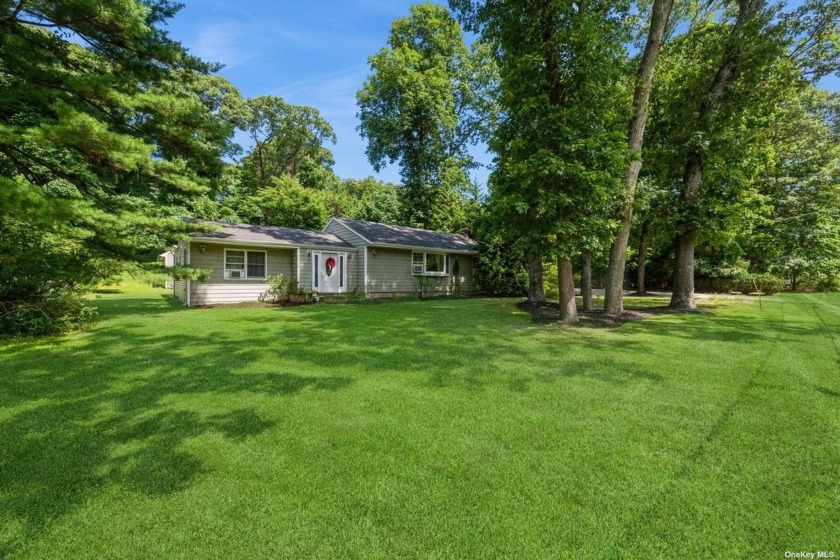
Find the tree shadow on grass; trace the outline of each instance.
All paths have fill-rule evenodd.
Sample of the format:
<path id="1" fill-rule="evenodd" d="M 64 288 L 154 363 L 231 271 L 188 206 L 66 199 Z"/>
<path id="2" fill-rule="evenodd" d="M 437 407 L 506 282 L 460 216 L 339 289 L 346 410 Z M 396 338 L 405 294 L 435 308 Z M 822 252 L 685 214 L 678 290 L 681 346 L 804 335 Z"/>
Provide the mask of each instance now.
<path id="1" fill-rule="evenodd" d="M 250 395 L 290 396 L 305 390 L 336 391 L 351 387 L 352 378 L 339 376 L 303 375 L 280 368 L 263 372 L 241 372 L 254 348 L 226 338 L 212 345 L 200 334 L 151 334 L 134 321 L 101 328 L 71 342 L 47 347 L 37 341 L 14 350 L 14 368 L 4 366 L 4 356 L 0 356 L 0 468 L 0 527 L 13 528 L 0 532 L 0 558 L 10 554 L 25 544 L 36 541 L 56 518 L 67 515 L 110 487 L 151 496 L 163 496 L 183 491 L 208 471 L 200 457 L 185 451 L 185 442 L 213 432 L 233 445 L 272 429 L 277 420 L 263 418 L 254 407 L 240 405 Z M 204 411 L 201 402 L 190 397 L 208 394 L 226 396 L 224 412 Z M 160 301 L 125 300 L 130 313 L 160 312 Z M 132 350 L 125 352 L 125 341 L 131 342 Z M 268 344 L 267 337 L 255 344 Z"/>
<path id="2" fill-rule="evenodd" d="M 70 342 L 21 344 L 0 358 L 0 520 L 1 524 L 24 527 L 0 543 L 0 556 L 13 551 L 26 540 L 35 540 L 50 522 L 75 510 L 110 486 L 155 497 L 182 491 L 207 472 L 200 458 L 185 451 L 184 442 L 213 432 L 233 445 L 271 429 L 276 421 L 261 417 L 255 408 L 237 405 L 251 395 L 286 397 L 306 391 L 343 391 L 351 388 L 358 377 L 401 375 L 427 380 L 424 390 L 479 390 L 495 382 L 521 394 L 577 376 L 618 388 L 634 383 L 665 383 L 660 375 L 633 364 L 654 345 L 684 337 L 733 342 L 759 340 L 763 335 L 751 331 L 750 318 L 680 316 L 678 327 L 655 320 L 636 322 L 606 336 L 596 332 L 536 327 L 510 303 L 489 306 L 477 299 L 458 302 L 401 302 L 388 305 L 342 306 L 338 305 L 228 312 L 222 309 L 184 310 L 171 296 L 153 297 L 104 298 L 96 303 L 111 321 Z M 200 395 L 225 396 L 221 415 L 182 409 Z M 565 356 L 557 351 L 563 344 L 600 356 L 597 365 Z M 199 328 L 178 327 L 177 316 L 160 322 L 155 316 L 181 311 L 192 320 L 204 312 Z M 520 373 L 526 360 L 537 375 Z"/>
<path id="3" fill-rule="evenodd" d="M 160 294 L 159 297 L 154 296 L 144 297 L 103 297 L 94 299 L 93 301 L 102 319 L 131 315 L 138 316 L 160 314 L 186 310 L 182 303 L 170 294 Z"/>

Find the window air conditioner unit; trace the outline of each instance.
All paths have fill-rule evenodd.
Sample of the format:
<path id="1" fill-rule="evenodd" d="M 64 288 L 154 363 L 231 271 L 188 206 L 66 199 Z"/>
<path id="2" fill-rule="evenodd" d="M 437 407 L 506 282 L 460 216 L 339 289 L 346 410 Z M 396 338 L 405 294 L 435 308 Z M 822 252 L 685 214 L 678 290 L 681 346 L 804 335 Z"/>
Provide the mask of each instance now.
<path id="1" fill-rule="evenodd" d="M 232 279 L 241 279 L 243 276 L 243 272 L 239 270 L 232 270 L 234 271 L 229 271 L 229 277 Z"/>
<path id="2" fill-rule="evenodd" d="M 418 274 L 423 272 L 423 265 L 421 264 L 414 264 L 413 267 L 413 272 Z"/>

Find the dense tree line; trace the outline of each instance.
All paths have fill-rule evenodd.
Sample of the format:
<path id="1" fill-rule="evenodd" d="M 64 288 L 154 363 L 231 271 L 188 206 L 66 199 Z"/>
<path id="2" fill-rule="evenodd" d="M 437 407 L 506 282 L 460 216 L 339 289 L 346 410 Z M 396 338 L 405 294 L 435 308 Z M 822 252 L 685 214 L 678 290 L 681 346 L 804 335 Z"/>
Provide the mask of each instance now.
<path id="1" fill-rule="evenodd" d="M 394 22 L 386 45 L 369 58 L 370 74 L 357 93 L 360 127 L 373 168 L 398 164 L 403 184 L 338 177 L 332 168 L 335 131 L 314 107 L 293 105 L 274 95 L 244 100 L 234 86 L 216 74 L 219 66 L 200 60 L 166 35 L 164 24 L 179 8 L 168 0 L 102 0 L 95 2 L 17 0 L 5 4 L 0 15 L 0 333 L 53 332 L 80 325 L 92 316 L 82 296 L 103 279 L 136 267 L 153 268 L 156 255 L 196 226 L 179 217 L 318 229 L 333 215 L 456 232 L 469 230 L 480 240 L 479 280 L 486 293 L 525 294 L 537 304 L 556 290 L 564 320 L 575 321 L 574 280 L 583 278 L 584 309 L 591 307 L 590 277 L 604 279 L 607 313 L 622 312 L 622 290 L 629 277 L 641 293 L 649 286 L 674 288 L 672 307 L 693 308 L 695 280 L 778 276 L 792 288 L 836 289 L 840 266 L 840 95 L 819 88 L 819 80 L 839 69 L 839 0 L 808 0 L 793 8 L 766 0 L 715 1 L 706 3 L 494 0 L 451 0 L 450 8 L 423 3 Z M 487 192 L 469 178 L 476 165 L 469 149 L 484 141 L 495 156 Z M 237 129 L 249 137 L 247 151 L 233 141 Z M 174 274 L 192 276 L 200 272 L 179 267 Z"/>
<path id="2" fill-rule="evenodd" d="M 519 241 L 519 252 L 528 263 L 530 301 L 545 301 L 543 273 L 548 259 L 557 258 L 557 288 L 564 320 L 577 320 L 570 279 L 578 255 L 586 278 L 594 258 L 608 253 L 606 312 L 621 313 L 627 254 L 634 256 L 642 292 L 649 264 L 673 291 L 672 308 L 693 308 L 695 275 L 756 276 L 782 273 L 799 287 L 804 274 L 820 287 L 836 285 L 840 264 L 836 257 L 837 225 L 836 95 L 815 86 L 822 76 L 838 72 L 838 34 L 840 3 L 831 0 L 806 2 L 792 9 L 760 0 L 676 4 L 664 0 L 636 4 L 452 0 L 450 4 L 464 24 L 490 46 L 500 71 L 500 125 L 491 133 L 490 148 L 498 155 L 491 179 L 490 211 Z M 819 158 L 793 135 L 783 134 L 793 126 L 807 134 L 806 144 L 820 147 Z M 637 55 L 630 56 L 630 37 L 637 37 Z M 624 137 L 623 151 L 615 139 Z M 582 286 L 586 306 L 588 285 Z"/>

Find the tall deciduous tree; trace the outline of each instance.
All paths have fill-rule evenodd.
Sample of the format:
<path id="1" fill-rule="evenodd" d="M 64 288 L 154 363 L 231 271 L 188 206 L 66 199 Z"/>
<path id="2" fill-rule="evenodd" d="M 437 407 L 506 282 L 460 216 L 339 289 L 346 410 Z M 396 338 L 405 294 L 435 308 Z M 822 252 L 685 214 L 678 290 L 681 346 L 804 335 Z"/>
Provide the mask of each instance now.
<path id="1" fill-rule="evenodd" d="M 675 0 L 654 0 L 651 11 L 648 38 L 639 65 L 636 79 L 633 102 L 633 113 L 628 132 L 628 146 L 631 156 L 625 179 L 625 197 L 620 227 L 616 234 L 610 250 L 610 257 L 605 288 L 604 312 L 610 315 L 623 312 L 623 285 L 626 256 L 632 223 L 633 207 L 637 181 L 642 165 L 642 151 L 645 127 L 648 113 L 648 105 L 657 61 L 673 6 Z"/>
<path id="2" fill-rule="evenodd" d="M 680 309 L 694 308 L 694 263 L 695 247 L 702 225 L 702 214 L 713 206 L 704 200 L 704 194 L 714 194 L 717 188 L 704 179 L 707 168 L 719 176 L 715 165 L 737 154 L 738 164 L 749 161 L 757 145 L 769 150 L 766 133 L 778 117 L 780 102 L 795 95 L 796 89 L 836 68 L 839 54 L 836 38 L 840 27 L 840 4 L 835 0 L 816 0 L 805 3 L 791 12 L 779 15 L 777 6 L 765 9 L 765 0 L 739 0 L 737 14 L 729 26 L 717 54 L 704 60 L 715 60 L 710 79 L 696 104 L 688 103 L 695 111 L 693 119 L 683 125 L 687 129 L 679 150 L 685 150 L 679 193 L 680 218 L 677 222 L 672 307 Z M 699 30 L 707 36 L 709 30 Z"/>
<path id="3" fill-rule="evenodd" d="M 260 189 L 253 195 L 248 197 L 241 207 L 240 212 L 248 223 L 255 224 L 314 230 L 320 230 L 326 223 L 329 217 L 329 209 L 324 192 L 303 187 L 297 179 L 289 175 L 278 177 L 271 177 L 269 186 Z"/>
<path id="4" fill-rule="evenodd" d="M 379 181 L 372 177 L 359 180 L 349 179 L 343 181 L 336 189 L 327 192 L 333 214 L 355 219 L 391 224 L 400 225 L 403 212 L 400 203 L 400 188 L 396 185 Z"/>
<path id="5" fill-rule="evenodd" d="M 757 32 L 757 25 L 749 26 L 756 20 L 767 0 L 739 0 L 737 15 L 729 33 L 715 73 L 701 101 L 694 126 L 696 131 L 701 135 L 710 131 L 714 115 L 721 103 L 725 92 L 738 77 L 742 70 L 744 54 L 751 35 Z M 676 240 L 673 291 L 670 306 L 679 309 L 692 309 L 696 306 L 694 296 L 694 254 L 697 229 L 688 215 L 680 221 L 680 232 Z M 686 156 L 680 195 L 680 204 L 685 214 L 689 214 L 702 185 L 704 148 L 701 140 L 696 139 L 689 148 Z"/>
<path id="6" fill-rule="evenodd" d="M 368 140 L 367 155 L 376 170 L 398 161 L 404 185 L 402 192 L 405 223 L 419 227 L 452 230 L 459 226 L 451 217 L 458 214 L 463 192 L 469 188 L 468 171 L 476 165 L 467 149 L 485 135 L 493 114 L 493 106 L 489 91 L 493 87 L 495 72 L 485 47 L 477 43 L 472 50 L 465 45 L 461 28 L 445 7 L 431 4 L 412 6 L 410 16 L 393 21 L 387 46 L 368 59 L 372 72 L 357 95 L 360 122 L 359 131 Z"/>
<path id="7" fill-rule="evenodd" d="M 331 167 L 334 163 L 332 152 L 323 144 L 336 142 L 336 136 L 332 127 L 320 114 L 318 110 L 312 107 L 293 105 L 276 96 L 259 96 L 245 101 L 238 114 L 238 126 L 248 134 L 253 146 L 243 162 L 243 184 L 250 189 L 268 186 L 272 179 L 286 175 L 299 178 L 304 187 L 323 188 L 324 171 L 330 181 Z"/>
<path id="8" fill-rule="evenodd" d="M 757 190 L 764 201 L 767 210 L 755 226 L 737 233 L 737 241 L 744 249 L 744 256 L 750 263 L 752 269 L 758 272 L 772 272 L 788 279 L 792 290 L 800 289 L 802 280 L 821 288 L 840 288 L 840 94 L 809 87 L 796 96 L 786 99 L 779 123 L 769 135 L 773 148 L 773 157 L 765 173 L 758 178 Z"/>
<path id="9" fill-rule="evenodd" d="M 553 254 L 558 260 L 561 320 L 577 321 L 572 274 L 572 259 L 587 239 L 597 238 L 607 231 L 608 210 L 624 160 L 621 100 L 625 53 L 627 4 L 611 2 L 499 1 L 472 2 L 467 0 L 451 2 L 471 28 L 479 33 L 493 49 L 500 71 L 500 123 L 489 144 L 498 156 L 491 184 L 493 198 L 502 219 L 511 223 L 529 263 L 532 302 L 543 298 L 540 273 L 543 258 Z"/>

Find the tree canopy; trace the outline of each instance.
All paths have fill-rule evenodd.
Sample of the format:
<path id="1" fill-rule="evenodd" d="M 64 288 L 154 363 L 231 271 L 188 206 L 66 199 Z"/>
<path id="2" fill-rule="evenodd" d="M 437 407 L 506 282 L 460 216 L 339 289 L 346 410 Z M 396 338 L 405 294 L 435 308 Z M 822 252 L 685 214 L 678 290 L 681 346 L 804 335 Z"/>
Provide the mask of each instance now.
<path id="1" fill-rule="evenodd" d="M 524 2 L 457 3 L 464 20 L 470 23 L 492 49 L 500 70 L 500 119 L 489 144 L 498 157 L 491 181 L 492 195 L 501 220 L 513 222 L 530 261 L 541 262 L 546 255 L 556 255 L 560 260 L 567 318 L 575 321 L 571 258 L 583 245 L 598 245 L 608 232 L 608 212 L 624 159 L 624 49 L 628 31 L 625 21 L 629 5 L 611 2 L 578 5 L 561 2 L 546 2 L 537 6 Z M 541 299 L 539 280 L 532 278 L 532 301 Z"/>
<path id="2" fill-rule="evenodd" d="M 411 16 L 394 20 L 387 46 L 368 59 L 372 72 L 357 95 L 360 121 L 359 132 L 368 140 L 367 155 L 375 169 L 380 170 L 384 165 L 398 162 L 403 180 L 404 222 L 419 227 L 450 230 L 465 226 L 460 194 L 470 190 L 468 171 L 476 165 L 468 149 L 484 136 L 492 123 L 493 107 L 490 92 L 494 84 L 495 70 L 485 47 L 478 42 L 471 50 L 465 45 L 462 31 L 457 22 L 443 6 L 423 4 L 411 7 Z"/>
<path id="3" fill-rule="evenodd" d="M 231 85 L 210 73 L 217 68 L 190 55 L 180 44 L 169 39 L 161 25 L 179 9 L 169 1 L 105 0 L 95 3 L 71 1 L 23 1 L 6 3 L 0 18 L 0 218 L 0 265 L 5 271 L 0 291 L 7 318 L 26 313 L 57 290 L 72 291 L 82 285 L 88 286 L 114 271 L 120 262 L 149 259 L 187 227 L 176 217 L 196 200 L 206 197 L 222 169 L 221 158 L 236 151 L 231 139 L 234 125 L 224 117 L 222 108 L 228 98 L 239 96 Z M 20 271 L 22 252 L 32 252 L 42 257 L 27 265 L 25 277 Z"/>
<path id="4" fill-rule="evenodd" d="M 606 312 L 620 312 L 625 274 L 635 268 L 639 291 L 649 283 L 674 290 L 673 307 L 692 308 L 695 280 L 778 275 L 792 288 L 840 288 L 840 94 L 819 88 L 820 78 L 840 72 L 840 0 L 809 0 L 790 6 L 771 0 L 721 0 L 672 4 L 670 0 L 650 0 L 641 3 L 502 0 L 452 0 L 449 7 L 421 3 L 393 22 L 387 44 L 369 58 L 370 73 L 357 93 L 359 132 L 367 141 L 367 157 L 375 170 L 398 164 L 403 184 L 338 176 L 333 169 L 336 132 L 318 109 L 266 94 L 245 100 L 212 62 L 202 61 L 166 34 L 166 23 L 180 7 L 169 0 L 11 0 L 0 9 L 0 332 L 53 332 L 79 325 L 92 317 L 80 296 L 101 280 L 141 264 L 152 269 L 157 254 L 200 225 L 181 216 L 319 230 L 332 215 L 448 231 L 473 230 L 483 249 L 477 272 L 488 293 L 519 293 L 527 276 L 530 301 L 545 302 L 543 270 L 556 271 L 563 319 L 575 320 L 573 264 L 581 256 L 583 284 L 609 260 Z M 494 156 L 487 193 L 469 175 L 477 166 L 470 149 L 485 141 Z M 249 140 L 244 150 L 233 139 L 237 129 Z M 179 267 L 174 274 L 194 276 L 201 272 Z"/>

